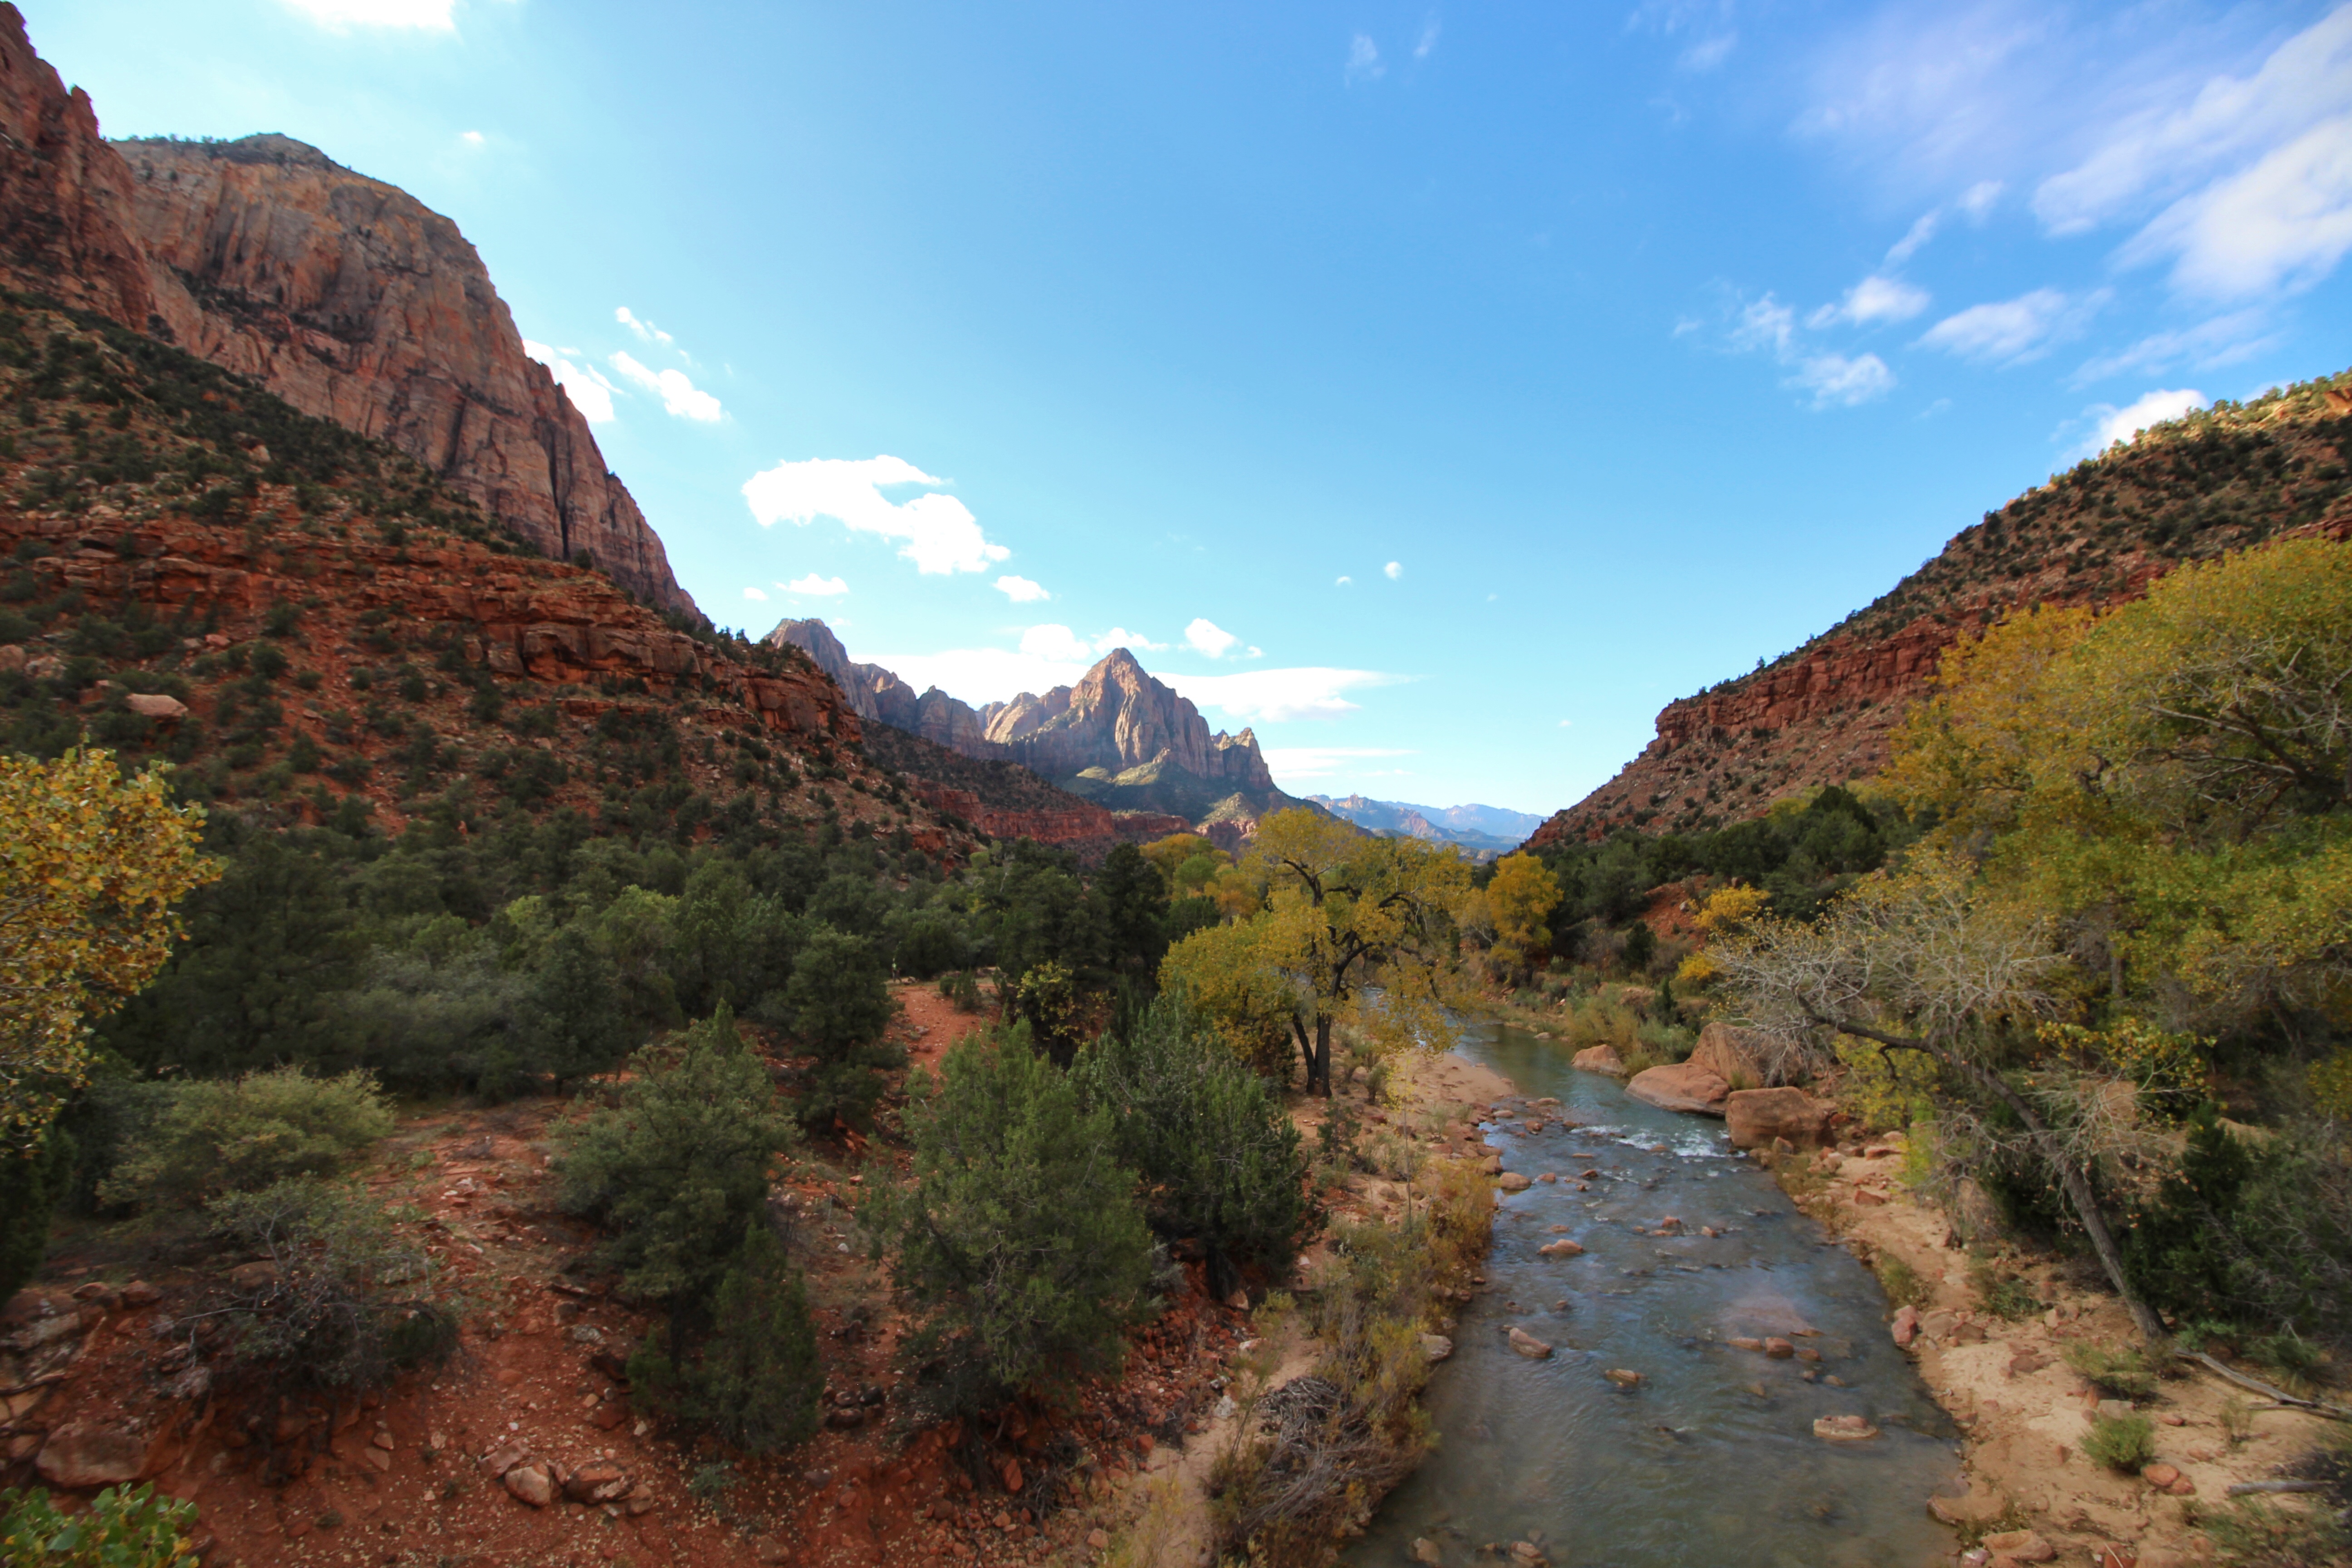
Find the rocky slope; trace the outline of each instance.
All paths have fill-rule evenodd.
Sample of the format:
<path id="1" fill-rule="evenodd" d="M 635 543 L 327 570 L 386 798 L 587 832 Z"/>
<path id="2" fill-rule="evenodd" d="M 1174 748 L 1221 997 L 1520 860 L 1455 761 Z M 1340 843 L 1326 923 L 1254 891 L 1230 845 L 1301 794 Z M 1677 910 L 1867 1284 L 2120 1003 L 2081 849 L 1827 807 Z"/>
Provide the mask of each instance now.
<path id="1" fill-rule="evenodd" d="M 1775 799 L 1807 787 L 1867 776 L 1884 763 L 1889 731 L 1926 689 L 1945 647 L 2032 605 L 2106 605 L 2131 599 L 2170 567 L 2296 531 L 2352 531 L 2352 371 L 2242 405 L 2227 404 L 2157 427 L 2021 496 L 1957 535 L 1941 552 L 1863 611 L 1755 671 L 1667 705 L 1656 720 L 1656 738 L 1609 783 L 1538 827 L 1529 846 L 1636 826 L 1686 831 L 1759 814 Z"/>
<path id="2" fill-rule="evenodd" d="M 608 471 L 585 421 L 544 367 L 530 360 L 478 255 L 452 223 L 398 189 L 342 168 L 311 147 L 271 134 L 226 142 L 102 142 L 88 95 L 70 91 L 31 48 L 16 6 L 0 4 L 0 265 L 6 283 L 162 337 L 262 384 L 302 411 L 390 441 L 545 554 L 566 561 L 586 553 L 621 584 L 658 607 L 691 611 L 658 539 L 618 479 Z"/>
<path id="3" fill-rule="evenodd" d="M 969 758 L 1019 763 L 1067 792 L 1122 816 L 1175 817 L 1204 828 L 1225 823 L 1228 837 L 1245 837 L 1265 813 L 1301 803 L 1275 784 L 1252 731 L 1212 732 L 1194 704 L 1149 675 L 1127 649 L 1114 649 L 1075 685 L 975 709 L 935 688 L 918 696 L 904 679 L 877 665 L 855 663 L 822 619 L 785 620 L 765 640 L 800 648 L 837 681 L 860 716 L 907 731 Z M 1129 837 L 1143 831 L 1130 823 Z"/>
<path id="4" fill-rule="evenodd" d="M 45 753 L 82 739 L 178 763 L 184 795 L 243 801 L 312 822 L 352 808 L 394 828 L 426 810 L 479 823 L 571 811 L 635 833 L 797 835 L 824 821 L 952 858 L 971 840 L 860 755 L 861 725 L 834 684 L 796 652 L 677 629 L 596 571 L 528 555 L 473 507 L 390 447 L 298 413 L 264 390 L 154 340 L 31 304 L 0 306 L 0 547 L 13 558 L 0 586 L 0 746 Z"/>

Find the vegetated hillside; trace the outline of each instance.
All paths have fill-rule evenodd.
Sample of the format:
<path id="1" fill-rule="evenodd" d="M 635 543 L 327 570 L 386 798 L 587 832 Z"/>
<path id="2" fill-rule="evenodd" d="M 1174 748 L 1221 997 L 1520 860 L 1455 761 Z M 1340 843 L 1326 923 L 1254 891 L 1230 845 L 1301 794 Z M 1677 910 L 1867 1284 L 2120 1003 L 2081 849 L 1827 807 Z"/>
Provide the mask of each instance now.
<path id="1" fill-rule="evenodd" d="M 2242 404 L 2225 402 L 2155 427 L 1987 514 L 1884 596 L 1792 652 L 1664 709 L 1654 740 L 1611 782 L 1538 827 L 1529 846 L 1598 837 L 1624 825 L 1686 832 L 1759 815 L 1774 800 L 1813 786 L 1865 777 L 1884 762 L 1887 732 L 1925 688 L 1945 647 L 2032 605 L 2108 605 L 2137 597 L 2150 580 L 2184 560 L 2211 557 L 2297 530 L 2340 532 L 2352 528 L 2352 480 L 2346 465 L 2352 428 L 2352 371 Z"/>
<path id="2" fill-rule="evenodd" d="M 0 588 L 0 694 L 8 749 L 48 755 L 83 740 L 179 763 L 184 795 L 253 805 L 281 820 L 402 823 L 426 811 L 479 831 L 495 822 L 572 824 L 568 833 L 798 838 L 826 821 L 950 855 L 970 842 L 861 756 L 859 724 L 830 681 L 796 654 L 713 635 L 698 618 L 656 615 L 599 572 L 543 559 L 403 454 L 291 409 L 271 394 L 188 354 L 90 316 L 75 317 L 16 295 L 0 305 L 0 545 L 13 557 Z"/>
<path id="3" fill-rule="evenodd" d="M 94 311 L 257 380 L 302 411 L 391 442 L 542 552 L 562 560 L 589 555 L 632 592 L 663 608 L 694 608 L 672 576 L 661 542 L 602 457 L 585 419 L 544 366 L 532 360 L 476 252 L 452 222 L 397 188 L 341 167 L 310 146 L 272 134 L 226 142 L 103 142 L 93 106 L 33 51 L 16 7 L 0 4 L 0 283 Z"/>
<path id="4" fill-rule="evenodd" d="M 1188 830 L 1186 819 L 1173 816 L 1130 812 L 1115 813 L 1051 784 L 1018 763 L 970 757 L 881 721 L 864 728 L 865 752 L 878 765 L 901 776 L 908 792 L 936 809 L 951 824 L 961 822 L 992 839 L 1029 838 L 1071 851 L 1090 863 L 1119 842 L 1140 842 Z"/>

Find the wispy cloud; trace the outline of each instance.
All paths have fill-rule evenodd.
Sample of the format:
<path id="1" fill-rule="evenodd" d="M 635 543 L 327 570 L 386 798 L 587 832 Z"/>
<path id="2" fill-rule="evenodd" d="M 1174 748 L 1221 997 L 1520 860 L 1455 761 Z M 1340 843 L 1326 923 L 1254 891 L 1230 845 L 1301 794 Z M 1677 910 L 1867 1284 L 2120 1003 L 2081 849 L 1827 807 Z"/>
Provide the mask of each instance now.
<path id="1" fill-rule="evenodd" d="M 1391 581 L 1400 580 L 1403 573 L 1403 569 L 1400 562 L 1391 560 L 1382 567 L 1383 574 Z"/>
<path id="2" fill-rule="evenodd" d="M 1795 311 L 1769 292 L 1753 300 L 1739 300 L 1730 312 L 1724 345 L 1734 353 L 1765 352 L 1791 370 L 1781 384 L 1809 394 L 1814 409 L 1855 406 L 1887 395 L 1898 382 L 1894 371 L 1874 353 L 1850 355 L 1838 352 L 1810 349 L 1801 342 Z M 1817 311 L 1814 325 L 1830 324 L 1843 312 L 1832 306 L 1827 317 Z"/>
<path id="3" fill-rule="evenodd" d="M 669 346 L 674 341 L 671 334 L 635 316 L 627 306 L 615 307 L 614 321 L 630 330 L 642 342 Z"/>
<path id="4" fill-rule="evenodd" d="M 2076 335 L 2110 297 L 2105 289 L 2077 297 L 2046 287 L 2005 301 L 1990 302 L 1968 308 L 1938 321 L 1918 339 L 1919 345 L 1943 350 L 1975 363 L 2007 365 L 2038 359 L 2055 343 Z"/>
<path id="5" fill-rule="evenodd" d="M 1981 225 L 1990 217 L 2005 188 L 2005 182 L 1998 179 L 1983 179 L 1969 186 L 1955 203 L 1972 224 Z"/>
<path id="6" fill-rule="evenodd" d="M 835 597 L 845 595 L 849 591 L 848 585 L 841 576 L 826 578 L 813 572 L 789 583 L 781 583 L 777 585 L 789 594 L 806 596 Z"/>
<path id="7" fill-rule="evenodd" d="M 1441 30 L 1439 19 L 1433 15 L 1427 18 L 1414 46 L 1412 53 L 1416 60 L 1425 59 L 1432 54 L 1439 40 Z"/>
<path id="8" fill-rule="evenodd" d="M 956 497 L 937 493 L 919 494 L 899 504 L 883 495 L 884 489 L 917 485 L 935 491 L 945 483 L 896 457 L 886 455 L 867 459 L 786 460 L 754 475 L 740 487 L 753 516 L 764 527 L 786 520 L 803 527 L 821 517 L 831 517 L 851 530 L 902 542 L 899 553 L 925 575 L 983 571 L 1010 556 L 1010 549 L 988 541 L 973 514 Z"/>
<path id="9" fill-rule="evenodd" d="M 1052 598 L 1050 594 L 1041 584 L 1016 574 L 1007 574 L 997 577 L 993 586 L 1015 604 L 1041 602 Z"/>
<path id="10" fill-rule="evenodd" d="M 1189 647 L 1212 658 L 1220 658 L 1241 640 L 1237 636 L 1226 631 L 1205 618 L 1196 618 L 1185 628 L 1184 640 Z"/>
<path id="11" fill-rule="evenodd" d="M 748 600 L 759 602 L 766 602 L 769 596 L 766 592 L 755 586 L 745 586 L 742 591 L 743 597 Z"/>
<path id="12" fill-rule="evenodd" d="M 1818 330 L 1842 321 L 1860 325 L 1907 320 L 1920 313 L 1931 300 L 1928 292 L 1902 279 L 1883 275 L 1871 275 L 1849 289 L 1840 303 L 1820 307 L 1808 320 L 1808 324 Z"/>
<path id="13" fill-rule="evenodd" d="M 1343 70 L 1343 79 L 1350 86 L 1379 80 L 1386 74 L 1386 67 L 1381 61 L 1377 43 L 1369 36 L 1358 33 L 1351 39 Z"/>
<path id="14" fill-rule="evenodd" d="M 1837 353 L 1827 353 L 1803 357 L 1783 384 L 1811 394 L 1813 407 L 1856 406 L 1885 395 L 1897 384 L 1895 374 L 1875 353 L 1866 353 L 1852 357 Z"/>
<path id="15" fill-rule="evenodd" d="M 1395 758 L 1421 754 L 1412 750 L 1365 747 L 1266 747 L 1261 751 L 1271 771 L 1281 777 L 1296 779 L 1323 779 L 1343 773 L 1363 772 L 1357 764 L 1365 760 Z"/>
<path id="16" fill-rule="evenodd" d="M 1213 708 L 1243 721 L 1280 721 L 1303 719 L 1332 719 L 1360 709 L 1342 693 L 1391 683 L 1403 678 L 1373 671 L 1318 667 L 1256 669 L 1227 675 L 1169 674 L 1160 677 L 1167 684 L 1204 709 Z"/>
<path id="17" fill-rule="evenodd" d="M 526 338 L 522 342 L 527 355 L 547 366 L 575 407 L 592 424 L 610 423 L 616 417 L 612 395 L 618 388 L 593 366 L 575 362 L 567 352 Z"/>
<path id="18" fill-rule="evenodd" d="M 1627 18 L 1627 28 L 1651 31 L 1681 43 L 1675 63 L 1682 70 L 1704 74 L 1718 68 L 1730 57 L 1739 38 L 1734 22 L 1735 0 L 1644 0 Z"/>
<path id="19" fill-rule="evenodd" d="M 686 373 L 674 369 L 652 370 L 624 350 L 609 355 L 609 363 L 627 379 L 659 395 L 667 413 L 698 422 L 717 422 L 724 413 L 717 396 L 697 388 Z"/>
<path id="20" fill-rule="evenodd" d="M 2203 370 L 2237 363 L 2276 344 L 2284 334 L 2266 330 L 2267 317 L 2261 310 L 2246 310 L 2223 314 L 2190 327 L 2153 333 L 2122 350 L 2089 360 L 2069 378 L 2069 385 L 2084 386 L 2121 374 L 2154 374 L 2184 363 Z"/>
<path id="21" fill-rule="evenodd" d="M 1350 585 L 1354 580 L 1349 575 L 1343 574 L 1337 577 L 1335 585 Z"/>

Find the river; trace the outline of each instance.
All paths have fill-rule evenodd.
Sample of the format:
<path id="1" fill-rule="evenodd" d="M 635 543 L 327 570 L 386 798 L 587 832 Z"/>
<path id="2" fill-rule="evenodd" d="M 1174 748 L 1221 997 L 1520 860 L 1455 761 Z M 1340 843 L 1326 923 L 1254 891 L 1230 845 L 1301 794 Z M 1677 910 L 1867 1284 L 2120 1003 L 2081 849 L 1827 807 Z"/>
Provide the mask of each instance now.
<path id="1" fill-rule="evenodd" d="M 1958 1446 L 1950 1423 L 1887 1333 L 1885 1297 L 1874 1276 L 1790 1202 L 1763 1169 L 1732 1154 L 1722 1121 L 1658 1110 L 1629 1097 L 1615 1080 L 1573 1070 L 1563 1048 L 1511 1027 L 1484 1026 L 1460 1048 L 1515 1080 L 1524 1096 L 1561 1100 L 1536 1111 L 1585 1124 L 1527 1133 L 1489 1128 L 1505 1170 L 1563 1179 L 1502 1198 L 1483 1292 L 1461 1312 L 1453 1356 L 1435 1371 L 1427 1399 L 1441 1442 L 1418 1472 L 1388 1500 L 1347 1560 L 1361 1568 L 1409 1563 L 1414 1541 L 1429 1541 L 1447 1566 L 1496 1563 L 1478 1548 L 1531 1539 L 1556 1568 L 1929 1568 L 1951 1551 L 1951 1537 L 1927 1516 L 1926 1499 L 1958 1474 Z M 1861 1442 L 1830 1442 L 1813 1435 L 1816 1417 L 1864 1415 L 1881 1436 Z M 1778 1335 L 1821 1359 L 1774 1359 L 1726 1342 Z M 1513 1325 L 1556 1347 L 1547 1361 L 1515 1353 L 1506 1336 Z M 1564 1236 L 1585 1247 L 1582 1257 L 1546 1258 L 1536 1249 Z M 1641 1373 L 1639 1384 L 1622 1388 L 1603 1375 L 1613 1369 Z"/>

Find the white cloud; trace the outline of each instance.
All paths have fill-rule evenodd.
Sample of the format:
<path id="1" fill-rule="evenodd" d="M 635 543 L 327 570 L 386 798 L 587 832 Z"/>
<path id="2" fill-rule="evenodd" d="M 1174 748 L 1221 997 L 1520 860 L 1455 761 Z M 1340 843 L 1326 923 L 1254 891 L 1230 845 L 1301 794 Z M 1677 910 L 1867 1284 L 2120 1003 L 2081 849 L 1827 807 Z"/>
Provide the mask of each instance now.
<path id="1" fill-rule="evenodd" d="M 1016 574 L 1005 574 L 996 579 L 993 586 L 1015 604 L 1040 602 L 1051 599 L 1051 594 L 1036 582 Z"/>
<path id="2" fill-rule="evenodd" d="M 479 146 L 484 144 L 486 139 L 483 133 L 477 130 L 469 130 L 461 133 L 460 139 L 471 146 Z"/>
<path id="3" fill-rule="evenodd" d="M 2306 288 L 2325 278 L 2352 247 L 2352 113 L 2315 127 L 2244 170 L 2173 205 L 2125 246 L 2119 258 L 2128 265 L 2150 261 L 2167 253 L 2176 257 L 2171 281 L 2184 292 L 2217 300 L 2234 300 Z"/>
<path id="4" fill-rule="evenodd" d="M 452 14 L 454 0 L 284 0 L 288 5 L 324 27 L 338 31 L 352 26 L 404 27 L 443 32 L 454 31 Z"/>
<path id="5" fill-rule="evenodd" d="M 1391 561 L 1385 564 L 1382 569 L 1385 575 L 1392 581 L 1400 579 L 1402 574 L 1402 569 L 1400 562 Z"/>
<path id="6" fill-rule="evenodd" d="M 1205 618 L 1195 618 L 1185 629 L 1184 639 L 1188 646 L 1212 658 L 1220 658 L 1241 640 L 1237 637 L 1223 629 Z"/>
<path id="7" fill-rule="evenodd" d="M 1019 651 L 1031 658 L 1076 666 L 1082 670 L 1093 661 L 1092 649 L 1066 626 L 1048 623 L 1030 626 L 1024 632 L 1019 644 Z"/>
<path id="8" fill-rule="evenodd" d="M 1919 345 L 1938 348 L 1979 363 L 2015 364 L 2038 357 L 2055 342 L 2077 334 L 2086 321 L 2110 296 L 2104 290 L 2078 298 L 2044 287 L 2012 300 L 1972 306 L 1936 323 L 1918 341 Z"/>
<path id="9" fill-rule="evenodd" d="M 1941 209 L 1931 209 L 1916 220 L 1905 236 L 1893 246 L 1886 254 L 1885 262 L 1887 266 L 1899 266 L 1932 239 L 1940 226 Z"/>
<path id="10" fill-rule="evenodd" d="M 1901 279 L 1880 275 L 1870 275 L 1851 289 L 1839 304 L 1819 308 L 1809 320 L 1808 324 L 1819 330 L 1842 320 L 1857 325 L 1907 320 L 1924 310 L 1931 299 L 1927 292 Z"/>
<path id="11" fill-rule="evenodd" d="M 1737 32 L 1725 32 L 1699 40 L 1683 52 L 1677 62 L 1682 68 L 1697 73 L 1711 71 L 1720 66 L 1728 57 L 1737 44 Z"/>
<path id="12" fill-rule="evenodd" d="M 845 580 L 837 575 L 827 579 L 813 572 L 789 583 L 781 583 L 777 585 L 788 593 L 800 595 L 831 597 L 845 595 L 850 590 Z"/>
<path id="13" fill-rule="evenodd" d="M 1855 406 L 1885 395 L 1897 384 L 1895 374 L 1876 354 L 1867 353 L 1853 357 L 1831 353 L 1805 357 L 1783 384 L 1811 393 L 1815 408 L 1835 405 Z"/>
<path id="14" fill-rule="evenodd" d="M 1972 224 L 1980 225 L 1988 219 L 2005 189 L 2005 183 L 1997 179 L 1984 179 L 1971 185 L 1958 200 L 1957 204 Z"/>
<path id="15" fill-rule="evenodd" d="M 2120 408 L 2102 404 L 2085 410 L 2084 417 L 2092 422 L 2092 434 L 2073 454 L 2077 457 L 2095 456 L 2117 441 L 2130 441 L 2144 428 L 2178 417 L 2189 411 L 2206 406 L 2210 400 L 2195 389 L 2151 391 L 2131 404 Z"/>
<path id="16" fill-rule="evenodd" d="M 1343 79 L 1349 85 L 1377 80 L 1385 75 L 1386 67 L 1381 61 L 1378 46 L 1369 36 L 1356 33 L 1351 40 L 1343 71 Z"/>
<path id="17" fill-rule="evenodd" d="M 1572 720 L 1562 718 L 1558 723 L 1558 728 L 1567 729 L 1572 727 Z"/>
<path id="18" fill-rule="evenodd" d="M 650 343 L 671 344 L 674 341 L 671 334 L 635 316 L 625 305 L 615 308 L 614 321 L 629 328 L 641 341 Z"/>
<path id="19" fill-rule="evenodd" d="M 782 462 L 748 479 L 741 489 L 756 520 L 764 527 L 784 520 L 804 526 L 821 516 L 834 518 L 851 530 L 906 542 L 898 553 L 925 575 L 983 571 L 1011 555 L 1008 548 L 988 541 L 972 513 L 956 497 L 924 493 L 895 504 L 881 490 L 912 484 L 935 489 L 946 484 L 898 458 L 885 455 L 867 459 L 818 459 Z"/>
<path id="20" fill-rule="evenodd" d="M 1279 775 L 1296 779 L 1320 779 L 1344 772 L 1360 772 L 1348 765 L 1362 759 L 1383 759 L 1420 754 L 1414 751 L 1383 748 L 1322 747 L 1267 747 L 1261 750 L 1270 770 Z"/>
<path id="21" fill-rule="evenodd" d="M 1335 585 L 1350 585 L 1353 580 L 1351 576 L 1343 574 L 1337 578 Z"/>
<path id="22" fill-rule="evenodd" d="M 1439 20 L 1433 15 L 1426 21 L 1414 47 L 1413 55 L 1416 59 L 1425 59 L 1433 50 L 1439 39 L 1441 29 Z"/>
<path id="23" fill-rule="evenodd" d="M 1163 674 L 1160 679 L 1203 709 L 1213 708 L 1244 722 L 1333 718 L 1359 709 L 1340 694 L 1360 688 L 1389 684 L 1402 678 L 1373 671 L 1313 667 L 1261 669 L 1225 675 Z"/>
<path id="24" fill-rule="evenodd" d="M 720 420 L 723 413 L 719 401 L 713 395 L 697 388 L 683 372 L 668 368 L 656 373 L 624 351 L 613 353 L 608 361 L 627 378 L 661 396 L 667 413 L 702 423 Z"/>
<path id="25" fill-rule="evenodd" d="M 766 602 L 769 596 L 764 591 L 755 586 L 746 586 L 742 591 L 743 597 L 749 601 Z"/>
<path id="26" fill-rule="evenodd" d="M 1095 637 L 1092 645 L 1097 653 L 1106 653 L 1114 648 L 1122 647 L 1130 650 L 1157 651 L 1166 649 L 1169 645 L 1152 641 L 1142 634 L 1131 631 L 1120 626 L 1115 626 Z"/>
<path id="27" fill-rule="evenodd" d="M 1082 651 L 1072 658 L 1055 658 L 1000 648 L 951 649 L 928 655 L 851 649 L 851 658 L 892 669 L 919 691 L 935 686 L 973 705 L 1008 700 L 1024 692 L 1043 693 L 1055 687 L 1073 684 L 1085 674 L 1093 660 Z"/>
<path id="28" fill-rule="evenodd" d="M 1766 349 L 1785 356 L 1792 345 L 1795 330 L 1794 311 L 1768 292 L 1759 299 L 1742 305 L 1730 333 L 1730 347 L 1740 352 Z"/>
<path id="29" fill-rule="evenodd" d="M 615 416 L 613 402 L 614 384 L 592 366 L 577 363 L 562 351 L 531 340 L 523 340 L 526 355 L 545 364 L 583 417 L 593 424 L 610 423 Z"/>
<path id="30" fill-rule="evenodd" d="M 2162 207 L 2120 254 L 2128 266 L 2175 257 L 2173 282 L 2185 292 L 2233 299 L 2308 285 L 2327 273 L 2352 246 L 2352 5 L 2343 5 L 2276 47 L 2251 76 L 2210 75 L 2185 104 L 2175 101 L 2122 116 L 2091 155 L 2038 186 L 2032 205 L 2049 233 L 2070 235 Z"/>

